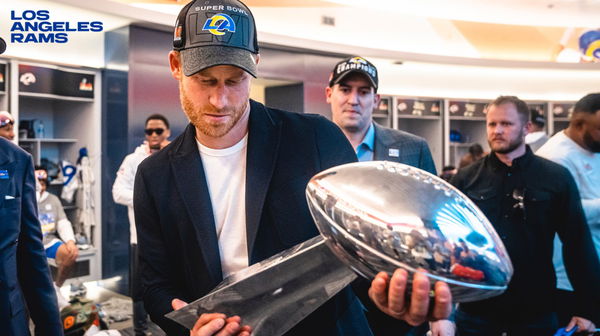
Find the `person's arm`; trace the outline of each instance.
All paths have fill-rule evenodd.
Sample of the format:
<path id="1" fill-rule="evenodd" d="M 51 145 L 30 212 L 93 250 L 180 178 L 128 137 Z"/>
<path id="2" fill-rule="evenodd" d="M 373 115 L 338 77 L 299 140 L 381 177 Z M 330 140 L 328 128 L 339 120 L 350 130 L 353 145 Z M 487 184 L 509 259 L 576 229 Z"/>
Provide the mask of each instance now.
<path id="1" fill-rule="evenodd" d="M 561 196 L 559 210 L 558 234 L 563 244 L 563 258 L 569 279 L 574 288 L 578 303 L 577 307 L 573 307 L 576 316 L 590 319 L 594 311 L 600 308 L 600 264 L 582 208 L 579 191 L 571 174 L 565 169 L 564 187 Z"/>
<path id="2" fill-rule="evenodd" d="M 152 320 L 156 323 L 169 335 L 188 335 L 190 331 L 163 316 L 173 310 L 171 303 L 174 299 L 180 299 L 184 297 L 176 287 L 175 270 L 169 266 L 173 264 L 168 254 L 169 249 L 163 238 L 163 234 L 157 209 L 155 207 L 155 199 L 149 191 L 143 164 L 138 169 L 135 181 L 134 206 L 136 227 L 138 235 L 139 263 L 139 271 L 142 272 L 141 277 L 144 290 L 143 298 L 145 307 Z"/>
<path id="3" fill-rule="evenodd" d="M 127 156 L 123 161 L 118 171 L 117 172 L 115 181 L 113 185 L 112 190 L 113 199 L 116 203 L 121 204 L 127 206 L 133 206 L 134 188 L 135 177 L 136 171 L 131 167 L 133 158 L 131 156 Z"/>
<path id="4" fill-rule="evenodd" d="M 24 166 L 24 176 L 21 200 L 21 229 L 18 242 L 17 256 L 19 280 L 25 297 L 30 315 L 34 322 L 36 335 L 63 335 L 63 330 L 60 318 L 56 294 L 52 282 L 42 241 L 41 226 L 38 219 L 35 191 L 35 179 L 32 159 L 28 155 L 27 162 Z"/>
<path id="5" fill-rule="evenodd" d="M 61 204 L 59 199 L 55 198 L 56 202 L 55 206 L 57 209 L 58 216 L 57 225 L 57 231 L 60 238 L 66 243 L 70 241 L 74 243 L 75 241 L 75 237 L 72 225 L 68 219 Z"/>

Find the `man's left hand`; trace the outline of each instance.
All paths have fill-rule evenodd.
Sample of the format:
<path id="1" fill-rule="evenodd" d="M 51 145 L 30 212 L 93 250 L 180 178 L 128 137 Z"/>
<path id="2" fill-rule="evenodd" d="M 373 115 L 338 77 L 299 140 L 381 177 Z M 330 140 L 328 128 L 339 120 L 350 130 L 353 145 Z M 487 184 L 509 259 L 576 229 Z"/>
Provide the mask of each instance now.
<path id="1" fill-rule="evenodd" d="M 78 255 L 78 249 L 74 241 L 70 240 L 66 243 L 66 247 L 69 254 L 74 259 L 76 259 Z"/>
<path id="2" fill-rule="evenodd" d="M 450 315 L 452 311 L 452 298 L 450 290 L 447 284 L 439 281 L 435 283 L 434 294 L 434 306 L 430 310 L 430 285 L 429 278 L 421 271 L 415 272 L 413 279 L 411 296 L 410 300 L 406 300 L 406 291 L 408 280 L 408 274 L 406 270 L 401 269 L 397 269 L 389 280 L 389 274 L 381 271 L 373 280 L 369 289 L 369 296 L 379 309 L 385 313 L 397 319 L 405 321 L 411 325 L 415 326 L 419 325 L 428 320 L 434 320 L 447 319 Z"/>
<path id="3" fill-rule="evenodd" d="M 565 330 L 570 331 L 573 327 L 577 326 L 578 328 L 576 334 L 593 334 L 596 330 L 596 328 L 593 322 L 584 318 L 576 316 L 573 316 L 571 320 L 567 326 Z"/>

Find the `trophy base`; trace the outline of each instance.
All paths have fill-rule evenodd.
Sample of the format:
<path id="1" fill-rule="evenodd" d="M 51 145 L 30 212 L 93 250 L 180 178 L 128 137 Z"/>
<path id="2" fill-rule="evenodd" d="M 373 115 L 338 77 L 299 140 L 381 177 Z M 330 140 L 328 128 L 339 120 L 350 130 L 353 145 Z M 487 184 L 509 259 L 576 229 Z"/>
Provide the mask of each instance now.
<path id="1" fill-rule="evenodd" d="M 272 257 L 238 272 L 223 280 L 221 284 L 210 293 L 179 310 L 170 313 L 165 316 L 190 329 L 193 327 L 199 316 L 204 313 L 222 313 L 228 316 L 237 315 L 241 317 L 242 324 L 252 326 L 254 335 L 266 335 L 275 336 L 282 335 L 353 281 L 357 276 L 353 271 L 335 257 L 320 235 Z"/>

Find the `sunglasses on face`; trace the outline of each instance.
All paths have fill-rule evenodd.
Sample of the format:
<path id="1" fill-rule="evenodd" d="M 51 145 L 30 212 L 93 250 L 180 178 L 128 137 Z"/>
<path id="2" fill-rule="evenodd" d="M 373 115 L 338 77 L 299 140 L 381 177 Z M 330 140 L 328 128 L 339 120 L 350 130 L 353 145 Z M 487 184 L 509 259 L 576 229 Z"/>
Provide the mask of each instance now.
<path id="1" fill-rule="evenodd" d="M 47 172 L 43 170 L 36 170 L 35 173 L 36 178 L 39 180 L 46 180 L 48 177 Z"/>
<path id="2" fill-rule="evenodd" d="M 146 135 L 150 136 L 154 133 L 155 133 L 159 136 L 162 135 L 165 130 L 162 128 L 147 128 L 149 129 L 145 129 L 144 131 Z"/>
<path id="3" fill-rule="evenodd" d="M 13 121 L 9 119 L 5 119 L 7 120 L 0 120 L 0 127 L 3 127 L 7 125 L 14 125 L 14 121 Z"/>

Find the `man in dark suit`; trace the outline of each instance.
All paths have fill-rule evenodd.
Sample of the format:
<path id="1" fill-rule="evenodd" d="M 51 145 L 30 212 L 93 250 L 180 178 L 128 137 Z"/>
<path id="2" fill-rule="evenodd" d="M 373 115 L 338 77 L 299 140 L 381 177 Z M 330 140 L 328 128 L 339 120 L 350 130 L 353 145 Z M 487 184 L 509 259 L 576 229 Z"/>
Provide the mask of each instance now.
<path id="1" fill-rule="evenodd" d="M 331 74 L 329 85 L 326 89 L 326 98 L 331 107 L 333 120 L 342 130 L 354 148 L 359 161 L 383 160 L 397 162 L 413 166 L 428 171 L 436 176 L 436 170 L 429 147 L 424 139 L 409 133 L 384 127 L 373 122 L 372 115 L 374 109 L 379 105 L 380 97 L 377 93 L 378 85 L 378 73 L 376 67 L 367 60 L 361 57 L 355 56 L 343 60 L 336 64 Z"/>
<path id="2" fill-rule="evenodd" d="M 409 133 L 380 126 L 372 120 L 373 111 L 379 103 L 381 97 L 377 94 L 378 84 L 378 73 L 376 67 L 363 57 L 354 56 L 343 60 L 337 63 L 330 74 L 330 82 L 325 92 L 327 101 L 331 106 L 332 119 L 340 128 L 353 147 L 359 161 L 383 160 L 397 162 L 413 166 L 428 171 L 436 176 L 436 169 L 428 145 L 424 139 Z M 427 323 L 415 328 L 407 324 L 398 324 L 387 316 L 378 313 L 375 308 L 369 306 L 369 302 L 365 302 L 367 309 L 367 316 L 372 329 L 376 335 L 421 335 L 428 331 Z M 441 326 L 448 330 L 452 330 L 452 323 L 446 320 L 431 325 L 434 331 Z M 352 285 L 360 295 L 360 288 L 366 285 L 359 279 Z"/>
<path id="3" fill-rule="evenodd" d="M 0 137 L 0 330 L 0 334 L 14 336 L 29 335 L 29 314 L 35 323 L 37 335 L 63 335 L 56 296 L 50 275 L 42 240 L 41 227 L 38 220 L 35 193 L 35 179 L 32 159 L 30 155 L 6 139 Z"/>
<path id="4" fill-rule="evenodd" d="M 182 107 L 191 122 L 183 133 L 169 145 L 139 164 L 134 189 L 134 206 L 146 307 L 149 314 L 169 335 L 184 335 L 188 332 L 163 315 L 206 294 L 216 287 L 224 277 L 317 235 L 305 198 L 305 187 L 312 176 L 327 168 L 356 160 L 352 149 L 337 127 L 320 116 L 298 114 L 271 109 L 249 99 L 251 77 L 256 76 L 259 57 L 254 22 L 249 9 L 237 0 L 206 1 L 191 1 L 179 14 L 175 29 L 174 50 L 169 55 L 172 75 L 178 80 Z M 428 317 L 445 318 L 451 311 L 451 297 L 447 284 L 436 283 L 436 304 L 429 310 L 429 280 L 421 274 L 414 277 L 411 304 L 404 304 L 404 290 L 407 284 L 407 272 L 398 270 L 392 277 L 382 273 L 374 280 L 369 292 L 384 312 L 419 324 Z M 347 287 L 293 328 L 287 335 L 371 335 L 360 302 Z M 192 335 L 248 335 L 251 326 L 242 326 L 240 318 L 216 313 L 201 315 L 192 331 Z"/>

